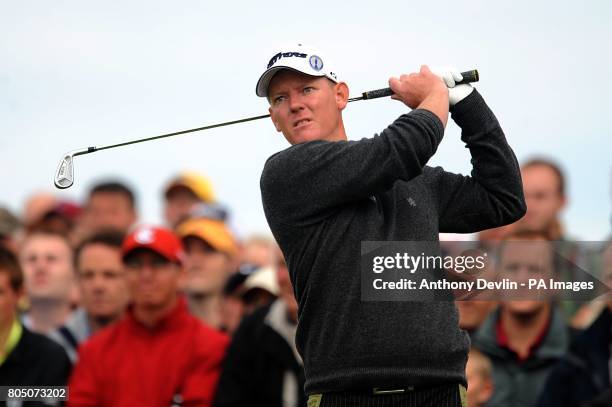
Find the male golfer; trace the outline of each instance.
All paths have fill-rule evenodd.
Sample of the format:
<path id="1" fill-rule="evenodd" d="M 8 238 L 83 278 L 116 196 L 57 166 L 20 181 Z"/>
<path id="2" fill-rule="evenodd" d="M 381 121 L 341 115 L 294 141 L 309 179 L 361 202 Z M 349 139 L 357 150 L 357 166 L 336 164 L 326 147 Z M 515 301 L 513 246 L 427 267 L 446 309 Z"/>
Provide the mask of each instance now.
<path id="1" fill-rule="evenodd" d="M 309 406 L 333 406 L 348 402 L 360 406 L 414 405 L 443 407 L 464 405 L 465 366 L 469 345 L 467 334 L 459 329 L 457 313 L 453 302 L 366 302 L 361 300 L 360 275 L 360 249 L 362 241 L 437 241 L 439 232 L 469 233 L 514 222 L 524 214 L 525 207 L 518 164 L 495 117 L 478 92 L 469 85 L 455 85 L 462 75 L 452 72 L 443 72 L 444 81 L 422 65 L 420 72 L 389 79 L 394 98 L 414 110 L 399 117 L 376 137 L 348 142 L 342 118 L 349 94 L 347 83 L 340 81 L 326 56 L 299 45 L 277 51 L 257 83 L 256 95 L 268 98 L 272 122 L 292 146 L 268 158 L 261 179 L 262 199 L 267 220 L 287 260 L 299 307 L 296 342 L 305 366 L 305 391 L 309 396 Z M 449 112 L 449 102 L 453 120 L 462 128 L 462 139 L 470 150 L 473 168 L 471 178 L 426 166 L 442 139 Z"/>

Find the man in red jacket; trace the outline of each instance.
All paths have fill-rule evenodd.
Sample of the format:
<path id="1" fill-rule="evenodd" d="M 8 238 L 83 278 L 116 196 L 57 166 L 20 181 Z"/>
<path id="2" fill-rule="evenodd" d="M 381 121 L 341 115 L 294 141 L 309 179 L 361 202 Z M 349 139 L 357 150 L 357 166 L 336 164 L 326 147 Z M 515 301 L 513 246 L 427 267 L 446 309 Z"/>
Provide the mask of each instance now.
<path id="1" fill-rule="evenodd" d="M 177 294 L 179 283 L 185 274 L 182 267 L 183 250 L 179 239 L 169 230 L 151 227 L 140 227 L 127 236 L 123 243 L 122 254 L 132 298 L 132 304 L 126 316 L 120 321 L 95 335 L 80 347 L 79 360 L 71 377 L 69 391 L 69 406 L 168 406 L 174 403 L 186 406 L 209 406 L 212 402 L 219 374 L 220 365 L 229 340 L 226 336 L 205 325 L 189 314 L 185 300 Z"/>

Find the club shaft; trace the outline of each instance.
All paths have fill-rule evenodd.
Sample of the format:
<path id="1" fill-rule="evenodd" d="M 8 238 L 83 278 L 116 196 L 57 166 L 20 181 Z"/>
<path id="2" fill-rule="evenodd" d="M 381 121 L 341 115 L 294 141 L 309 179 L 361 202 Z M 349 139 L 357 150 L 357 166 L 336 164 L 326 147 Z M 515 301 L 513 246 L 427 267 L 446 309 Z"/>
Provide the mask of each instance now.
<path id="1" fill-rule="evenodd" d="M 257 120 L 269 117 L 271 116 L 268 114 L 262 115 L 236 120 L 205 126 L 169 133 L 160 135 L 116 144 L 100 147 L 89 147 L 87 151 L 80 153 L 83 154 L 91 153 L 91 152 L 104 150 L 112 148 L 125 146 L 133 144 L 165 138 L 174 136 L 184 134 L 215 128 L 236 124 Z M 79 153 L 74 155 L 80 155 Z"/>
<path id="2" fill-rule="evenodd" d="M 220 123 L 194 128 L 155 136 L 101 147 L 89 147 L 85 150 L 75 153 L 74 156 L 81 155 L 103 150 L 135 144 L 174 136 L 211 129 L 262 119 L 271 117 L 267 114 Z M 378 98 L 392 95 L 393 91 L 389 88 L 384 88 L 371 91 L 363 92 L 361 97 L 349 98 L 348 102 Z M 479 79 L 479 75 L 476 69 L 461 73 L 464 79 L 456 84 L 477 82 Z"/>

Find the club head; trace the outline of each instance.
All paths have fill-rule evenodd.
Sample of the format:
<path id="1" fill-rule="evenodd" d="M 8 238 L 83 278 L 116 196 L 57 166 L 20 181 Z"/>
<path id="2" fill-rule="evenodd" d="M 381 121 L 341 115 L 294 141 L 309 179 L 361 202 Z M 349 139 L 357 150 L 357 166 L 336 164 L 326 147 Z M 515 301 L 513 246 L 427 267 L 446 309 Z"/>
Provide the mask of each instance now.
<path id="1" fill-rule="evenodd" d="M 59 189 L 66 189 L 72 186 L 74 182 L 74 157 L 81 154 L 87 152 L 87 149 L 80 150 L 71 151 L 65 154 L 59 164 L 55 174 L 54 181 L 55 186 Z"/>

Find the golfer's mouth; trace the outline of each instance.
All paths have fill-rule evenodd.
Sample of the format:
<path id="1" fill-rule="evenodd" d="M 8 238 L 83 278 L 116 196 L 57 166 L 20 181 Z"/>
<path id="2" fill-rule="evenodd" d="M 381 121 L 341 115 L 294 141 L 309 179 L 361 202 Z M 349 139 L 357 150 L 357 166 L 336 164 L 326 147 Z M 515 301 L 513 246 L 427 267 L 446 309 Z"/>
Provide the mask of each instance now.
<path id="1" fill-rule="evenodd" d="M 295 122 L 294 123 L 293 127 L 296 129 L 307 126 L 308 125 L 312 122 L 310 119 L 301 119 Z"/>

